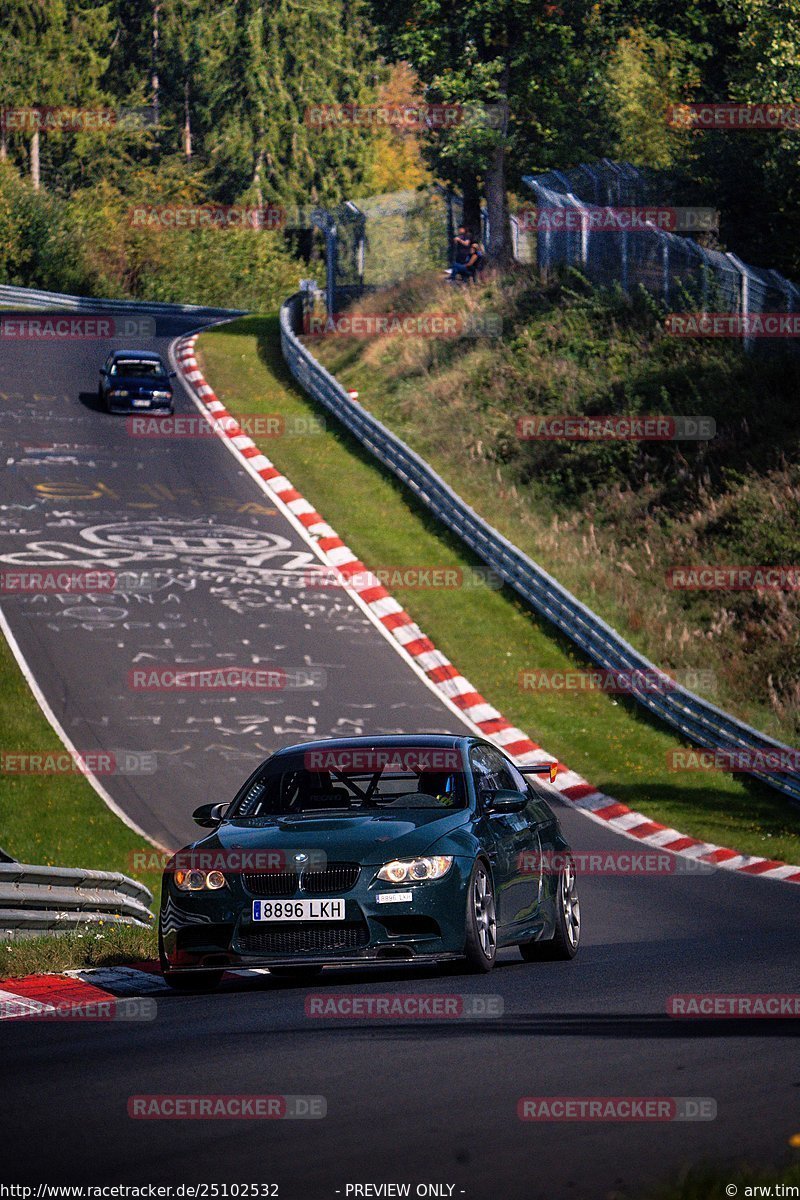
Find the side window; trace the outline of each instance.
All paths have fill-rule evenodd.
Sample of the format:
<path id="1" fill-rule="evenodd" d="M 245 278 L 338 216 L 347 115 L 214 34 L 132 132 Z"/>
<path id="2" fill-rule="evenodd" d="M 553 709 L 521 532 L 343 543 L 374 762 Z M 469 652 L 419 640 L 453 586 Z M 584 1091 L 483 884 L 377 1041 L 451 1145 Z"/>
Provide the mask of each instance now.
<path id="1" fill-rule="evenodd" d="M 475 788 L 479 795 L 483 791 L 496 791 L 502 789 L 509 789 L 527 792 L 527 788 L 522 777 L 497 750 L 483 745 L 473 747 L 471 754 L 471 763 Z"/>

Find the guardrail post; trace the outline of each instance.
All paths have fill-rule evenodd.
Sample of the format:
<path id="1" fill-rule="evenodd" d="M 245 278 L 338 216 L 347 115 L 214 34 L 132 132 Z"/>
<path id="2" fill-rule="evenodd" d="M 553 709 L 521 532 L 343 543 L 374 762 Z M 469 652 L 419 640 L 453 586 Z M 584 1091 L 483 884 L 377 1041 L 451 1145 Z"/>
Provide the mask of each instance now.
<path id="1" fill-rule="evenodd" d="M 662 235 L 662 293 L 665 304 L 669 307 L 670 299 L 671 286 L 670 273 L 670 249 L 668 239 Z"/>
<path id="2" fill-rule="evenodd" d="M 326 301 L 329 318 L 335 315 L 336 308 L 336 293 L 335 282 L 337 266 L 337 225 L 332 225 L 325 233 L 326 241 Z"/>
<path id="3" fill-rule="evenodd" d="M 752 352 L 753 346 L 753 339 L 749 332 L 748 325 L 750 313 L 750 297 L 749 274 L 745 264 L 732 253 L 727 253 L 726 256 L 733 265 L 740 277 L 740 311 L 743 318 L 744 330 L 742 341 L 743 348 L 746 353 Z"/>

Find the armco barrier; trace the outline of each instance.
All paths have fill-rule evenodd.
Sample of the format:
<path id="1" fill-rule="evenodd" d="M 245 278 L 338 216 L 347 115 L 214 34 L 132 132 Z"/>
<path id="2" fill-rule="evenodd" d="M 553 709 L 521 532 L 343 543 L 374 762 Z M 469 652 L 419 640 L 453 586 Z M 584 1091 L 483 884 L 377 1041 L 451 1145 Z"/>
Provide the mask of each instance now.
<path id="1" fill-rule="evenodd" d="M 4 940 L 71 931 L 102 922 L 106 924 L 122 924 L 150 927 L 153 917 L 149 907 L 154 897 L 145 886 L 121 874 L 97 871 L 12 863 L 0 863 L 0 939 Z"/>
<path id="2" fill-rule="evenodd" d="M 280 316 L 282 351 L 293 377 L 319 403 L 332 413 L 378 460 L 410 488 L 427 507 L 535 610 L 563 632 L 593 663 L 613 671 L 642 672 L 646 681 L 658 668 L 533 561 L 502 536 L 461 499 L 424 460 L 351 398 L 335 378 L 321 366 L 296 335 L 302 323 L 302 297 L 298 292 L 283 304 Z M 765 735 L 677 684 L 662 693 L 633 688 L 631 694 L 644 708 L 696 745 L 725 750 L 793 751 L 789 747 Z M 800 805 L 800 772 L 755 771 L 750 773 Z"/>
<path id="3" fill-rule="evenodd" d="M 185 315 L 206 319 L 223 319 L 243 315 L 245 310 L 236 310 L 150 301 L 117 300 L 90 298 L 0 284 L 0 304 L 32 309 L 55 308 L 62 310 L 87 311 L 130 312 L 149 313 L 154 315 L 175 316 Z"/>

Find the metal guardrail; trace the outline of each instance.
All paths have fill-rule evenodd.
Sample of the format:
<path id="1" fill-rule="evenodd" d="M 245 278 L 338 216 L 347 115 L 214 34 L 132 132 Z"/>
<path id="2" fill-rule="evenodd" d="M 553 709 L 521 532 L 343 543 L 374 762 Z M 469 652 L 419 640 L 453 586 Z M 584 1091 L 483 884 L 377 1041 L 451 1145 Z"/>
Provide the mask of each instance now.
<path id="1" fill-rule="evenodd" d="M 0 304 L 9 304 L 23 308 L 38 309 L 49 307 L 75 311 L 142 312 L 168 316 L 188 315 L 203 318 L 235 317 L 244 314 L 246 310 L 236 310 L 150 301 L 118 300 L 92 298 L 0 284 Z"/>
<path id="2" fill-rule="evenodd" d="M 302 326 L 302 297 L 298 292 L 283 304 L 280 316 L 282 352 L 293 377 L 318 402 L 334 415 L 379 461 L 408 486 L 428 508 L 536 611 L 564 634 L 593 662 L 612 671 L 643 672 L 645 681 L 655 673 L 664 674 L 542 568 L 502 536 L 461 499 L 423 459 L 350 397 L 338 381 L 320 365 L 295 334 Z M 670 680 L 663 692 L 634 687 L 630 693 L 637 702 L 697 746 L 732 751 L 756 751 L 798 754 L 791 748 L 767 736 Z M 796 771 L 754 770 L 748 772 L 800 805 L 800 773 Z"/>
<path id="3" fill-rule="evenodd" d="M 5 940 L 65 932 L 100 923 L 132 925 L 149 928 L 154 919 L 149 907 L 153 900 L 152 893 L 143 885 L 119 873 L 2 862 L 0 866 L 0 939 Z"/>

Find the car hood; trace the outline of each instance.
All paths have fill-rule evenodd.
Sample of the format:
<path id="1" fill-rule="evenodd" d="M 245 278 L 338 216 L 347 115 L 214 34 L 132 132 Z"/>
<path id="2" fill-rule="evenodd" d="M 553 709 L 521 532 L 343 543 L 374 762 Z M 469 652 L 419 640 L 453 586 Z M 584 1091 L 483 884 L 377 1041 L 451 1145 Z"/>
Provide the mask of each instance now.
<path id="1" fill-rule="evenodd" d="M 423 810 L 343 816 L 327 815 L 263 818 L 256 821 L 226 822 L 210 836 L 194 846 L 204 849 L 231 849 L 299 851 L 322 850 L 330 861 L 353 861 L 363 865 L 379 865 L 394 858 L 407 857 L 423 854 L 445 835 L 470 821 L 470 812 L 465 809 L 443 814 L 440 810 Z"/>

